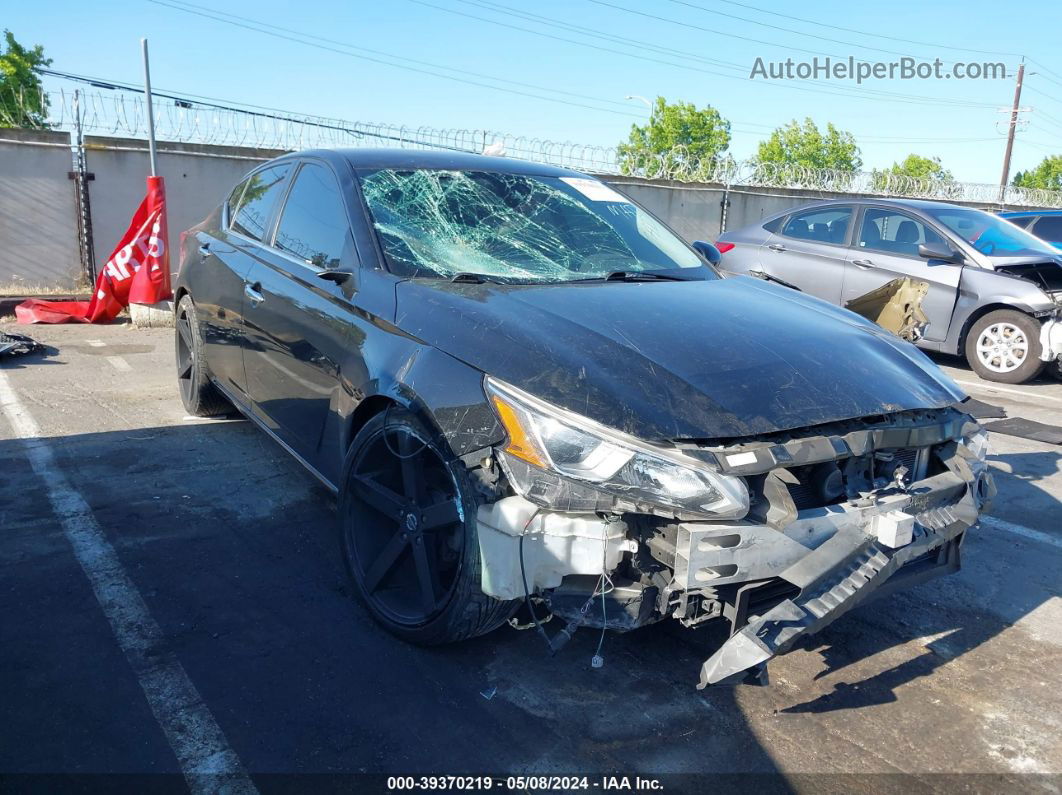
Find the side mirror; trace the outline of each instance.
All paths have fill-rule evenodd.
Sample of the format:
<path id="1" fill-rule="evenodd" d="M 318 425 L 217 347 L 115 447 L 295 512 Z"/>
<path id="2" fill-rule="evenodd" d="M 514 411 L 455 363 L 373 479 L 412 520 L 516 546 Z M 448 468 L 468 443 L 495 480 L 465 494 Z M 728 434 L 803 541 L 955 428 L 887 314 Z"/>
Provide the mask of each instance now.
<path id="1" fill-rule="evenodd" d="M 706 259 L 712 266 L 717 266 L 721 261 L 721 254 L 717 247 L 710 243 L 703 241 L 696 241 L 692 243 L 692 247 Z"/>
<path id="2" fill-rule="evenodd" d="M 919 257 L 929 260 L 937 260 L 957 264 L 961 264 L 965 259 L 961 252 L 956 251 L 945 245 L 937 243 L 924 243 L 919 245 L 918 250 Z"/>

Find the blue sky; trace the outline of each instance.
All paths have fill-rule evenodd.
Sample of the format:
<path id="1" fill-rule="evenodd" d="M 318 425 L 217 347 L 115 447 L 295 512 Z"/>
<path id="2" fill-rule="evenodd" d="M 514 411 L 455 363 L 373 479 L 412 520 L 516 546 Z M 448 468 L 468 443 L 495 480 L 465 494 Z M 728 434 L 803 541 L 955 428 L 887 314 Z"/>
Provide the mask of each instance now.
<path id="1" fill-rule="evenodd" d="M 611 145 L 626 138 L 630 123 L 644 120 L 648 109 L 627 94 L 712 105 L 734 124 L 733 155 L 746 158 L 773 127 L 808 115 L 823 126 L 828 120 L 856 135 L 866 167 L 884 167 L 912 152 L 938 156 L 959 180 L 998 182 L 1004 146 L 1004 109 L 1013 101 L 1014 80 L 875 80 L 857 90 L 851 81 L 769 83 L 747 79 L 754 61 L 810 60 L 814 55 L 889 61 L 903 54 L 946 61 L 1004 61 L 1012 70 L 1022 53 L 1032 59 L 1021 106 L 1033 108 L 1027 129 L 1018 135 L 1012 171 L 1032 167 L 1046 154 L 1062 153 L 1062 55 L 1058 44 L 1062 3 L 1025 2 L 1011 15 L 994 0 L 932 3 L 910 0 L 868 4 L 830 1 L 800 4 L 745 0 L 419 0 L 285 2 L 239 0 L 212 6 L 228 14 L 315 37 L 313 47 L 143 0 L 121 0 L 100 4 L 64 1 L 10 4 L 0 21 L 24 44 L 43 44 L 58 70 L 129 82 L 140 81 L 139 37 L 149 36 L 155 87 L 343 119 L 441 127 L 484 128 L 548 139 Z M 358 46 L 361 59 L 339 51 Z"/>

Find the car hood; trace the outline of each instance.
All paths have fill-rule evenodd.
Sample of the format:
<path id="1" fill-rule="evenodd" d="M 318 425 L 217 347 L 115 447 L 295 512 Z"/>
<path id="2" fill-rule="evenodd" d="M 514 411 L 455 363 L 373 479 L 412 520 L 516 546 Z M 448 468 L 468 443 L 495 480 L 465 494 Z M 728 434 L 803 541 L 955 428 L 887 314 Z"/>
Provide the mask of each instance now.
<path id="1" fill-rule="evenodd" d="M 402 330 L 480 370 L 554 404 L 644 439 L 720 439 L 748 436 L 909 409 L 945 407 L 965 395 L 918 350 L 858 316 L 792 290 L 742 276 L 722 280 L 679 282 L 625 282 L 543 285 L 456 284 L 440 280 L 419 279 L 398 283 L 396 323 Z"/>

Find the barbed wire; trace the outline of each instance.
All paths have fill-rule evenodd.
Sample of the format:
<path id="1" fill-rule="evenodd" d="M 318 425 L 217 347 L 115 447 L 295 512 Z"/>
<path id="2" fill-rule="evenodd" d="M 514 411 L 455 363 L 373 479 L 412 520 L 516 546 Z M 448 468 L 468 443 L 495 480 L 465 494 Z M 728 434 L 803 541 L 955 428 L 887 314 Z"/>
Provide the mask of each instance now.
<path id="1" fill-rule="evenodd" d="M 167 97 L 154 100 L 155 128 L 159 141 L 247 147 L 286 151 L 310 148 L 355 147 L 389 147 L 495 153 L 595 174 L 737 187 L 810 190 L 822 192 L 932 199 L 995 205 L 1062 207 L 1062 191 L 1006 186 L 1001 197 L 999 185 L 913 177 L 882 171 L 842 171 L 728 158 L 702 158 L 681 145 L 661 154 L 637 151 L 626 146 L 612 147 L 550 140 L 484 129 L 444 129 L 427 126 L 413 127 L 289 113 L 267 108 L 233 108 L 198 100 Z M 74 131 L 79 111 L 83 133 L 114 137 L 143 138 L 147 135 L 146 105 L 143 96 L 127 90 L 100 92 L 77 91 L 77 109 L 74 89 L 61 89 L 0 96 L 0 126 L 37 126 L 42 121 L 53 130 Z"/>

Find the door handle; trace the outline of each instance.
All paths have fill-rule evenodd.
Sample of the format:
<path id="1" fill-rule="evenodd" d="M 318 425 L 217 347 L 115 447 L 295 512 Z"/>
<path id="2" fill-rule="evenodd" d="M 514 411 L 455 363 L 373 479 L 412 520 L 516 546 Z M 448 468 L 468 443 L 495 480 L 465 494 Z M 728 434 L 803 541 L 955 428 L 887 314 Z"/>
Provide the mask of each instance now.
<path id="1" fill-rule="evenodd" d="M 260 291 L 261 283 L 256 283 L 253 285 L 249 284 L 245 284 L 244 291 L 244 295 L 252 302 L 252 307 L 256 306 L 264 300 L 264 297 Z"/>
<path id="2" fill-rule="evenodd" d="M 780 244 L 775 243 L 768 246 L 768 249 L 778 252 L 782 252 L 786 251 L 785 246 Z"/>
<path id="3" fill-rule="evenodd" d="M 871 268 L 873 265 L 872 261 L 867 259 L 860 259 L 856 260 L 852 260 L 852 264 L 864 270 Z"/>
<path id="4" fill-rule="evenodd" d="M 198 247 L 198 251 L 201 257 L 206 258 L 210 253 L 209 247 L 209 243 L 203 243 Z"/>

